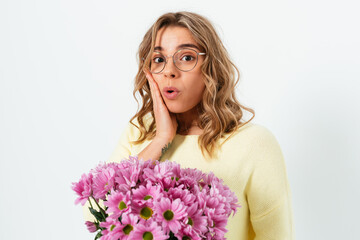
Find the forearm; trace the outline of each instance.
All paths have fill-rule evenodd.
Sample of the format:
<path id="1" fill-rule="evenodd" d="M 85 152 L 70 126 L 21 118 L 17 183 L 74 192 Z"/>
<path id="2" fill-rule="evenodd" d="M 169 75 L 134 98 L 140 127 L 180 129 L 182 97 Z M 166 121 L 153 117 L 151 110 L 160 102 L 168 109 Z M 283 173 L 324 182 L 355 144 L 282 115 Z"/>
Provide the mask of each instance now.
<path id="1" fill-rule="evenodd" d="M 172 141 L 159 139 L 154 139 L 149 145 L 138 154 L 138 159 L 149 160 L 149 159 L 156 160 L 160 160 L 162 156 L 170 146 Z"/>

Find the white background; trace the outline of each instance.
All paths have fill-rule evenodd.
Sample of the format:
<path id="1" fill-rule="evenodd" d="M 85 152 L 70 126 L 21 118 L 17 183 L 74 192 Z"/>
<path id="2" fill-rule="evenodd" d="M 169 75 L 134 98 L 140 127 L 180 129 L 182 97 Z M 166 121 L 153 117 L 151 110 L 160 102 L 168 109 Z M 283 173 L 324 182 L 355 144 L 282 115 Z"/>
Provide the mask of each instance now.
<path id="1" fill-rule="evenodd" d="M 134 77 L 137 70 L 135 54 L 145 32 L 158 17 L 165 12 L 185 10 L 197 12 L 207 17 L 213 22 L 232 58 L 241 71 L 241 81 L 237 88 L 239 101 L 257 111 L 254 122 L 264 125 L 277 137 L 284 154 L 292 193 L 296 238 L 309 240 L 330 239 L 359 239 L 360 165 L 359 142 L 360 100 L 359 93 L 360 67 L 359 2 L 314 0 L 284 1 L 208 1 L 131 1 L 51 0 L 0 0 L 0 239 L 93 239 L 83 222 L 81 205 L 74 205 L 75 195 L 70 185 L 101 161 L 107 160 L 113 150 L 126 123 L 136 112 L 137 104 L 132 95 Z"/>

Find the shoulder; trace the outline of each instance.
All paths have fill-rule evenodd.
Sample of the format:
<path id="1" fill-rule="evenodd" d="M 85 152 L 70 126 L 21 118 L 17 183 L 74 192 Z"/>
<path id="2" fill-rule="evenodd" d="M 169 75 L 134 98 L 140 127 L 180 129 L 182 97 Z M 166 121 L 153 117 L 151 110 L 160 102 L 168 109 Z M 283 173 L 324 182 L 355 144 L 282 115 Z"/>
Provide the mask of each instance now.
<path id="1" fill-rule="evenodd" d="M 260 124 L 250 122 L 238 128 L 231 137 L 238 139 L 245 139 L 250 142 L 256 143 L 263 143 L 276 141 L 276 139 L 274 135 L 271 130 L 270 130 L 266 127 Z M 228 134 L 229 137 L 232 134 Z"/>
<path id="2" fill-rule="evenodd" d="M 234 148 L 238 148 L 245 149 L 249 156 L 260 159 L 264 159 L 264 156 L 273 154 L 274 155 L 280 156 L 282 155 L 280 147 L 278 142 L 274 134 L 269 128 L 257 123 L 252 123 L 250 122 L 240 127 L 234 132 L 232 136 L 229 133 L 226 137 L 229 139 L 224 142 L 230 142 L 227 144 Z"/>

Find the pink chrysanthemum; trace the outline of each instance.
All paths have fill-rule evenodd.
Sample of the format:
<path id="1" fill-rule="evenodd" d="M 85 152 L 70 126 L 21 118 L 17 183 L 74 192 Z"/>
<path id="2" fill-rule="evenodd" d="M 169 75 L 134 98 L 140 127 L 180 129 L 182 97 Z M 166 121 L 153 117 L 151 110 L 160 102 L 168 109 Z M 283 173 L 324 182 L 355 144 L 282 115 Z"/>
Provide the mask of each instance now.
<path id="1" fill-rule="evenodd" d="M 72 189 L 76 192 L 79 197 L 75 200 L 75 204 L 81 203 L 81 205 L 84 205 L 88 199 L 88 198 L 92 196 L 92 192 L 93 176 L 90 172 L 89 174 L 82 174 L 80 181 L 76 183 L 74 181 L 72 184 Z"/>
<path id="2" fill-rule="evenodd" d="M 114 219 L 108 217 L 105 222 L 100 222 L 100 227 L 106 228 L 101 231 L 102 235 L 101 240 L 109 240 L 118 239 L 122 234 L 122 230 L 123 226 L 122 225 L 118 220 Z"/>
<path id="3" fill-rule="evenodd" d="M 178 177 L 180 176 L 180 165 L 174 162 L 172 162 L 168 160 L 162 162 L 154 167 L 154 169 L 144 169 L 144 175 L 146 178 L 154 183 L 161 181 L 165 178 Z"/>
<path id="4" fill-rule="evenodd" d="M 139 186 L 139 188 L 133 190 L 133 201 L 137 203 L 138 205 L 145 204 L 146 202 L 150 203 L 150 206 L 152 206 L 152 202 L 155 200 L 159 199 L 162 195 L 161 193 L 161 189 L 159 185 L 155 186 L 152 186 L 152 184 L 149 180 L 146 184 L 146 186 Z"/>
<path id="5" fill-rule="evenodd" d="M 96 232 L 100 225 L 102 235 L 101 240 L 136 239 L 167 240 L 170 236 L 170 232 L 180 240 L 190 239 L 195 240 L 223 240 L 227 231 L 226 226 L 228 218 L 232 212 L 236 213 L 236 208 L 241 206 L 237 203 L 237 197 L 224 183 L 211 172 L 207 175 L 196 169 L 180 169 L 180 164 L 167 160 L 163 162 L 155 161 L 144 161 L 130 155 L 128 159 L 124 159 L 119 163 L 101 163 L 87 175 L 83 174 L 79 182 L 73 184 L 73 189 L 79 197 L 74 202 L 85 204 L 89 197 L 93 197 L 98 203 L 101 198 L 108 216 L 105 221 L 100 223 L 86 222 L 86 226 L 90 232 Z"/>
<path id="6" fill-rule="evenodd" d="M 114 183 L 115 171 L 113 168 L 105 168 L 94 177 L 93 182 L 94 182 L 93 189 L 93 193 L 95 198 L 104 200 L 106 199 L 105 195 L 114 187 Z"/>
<path id="7" fill-rule="evenodd" d="M 127 175 L 127 173 L 126 169 L 119 169 L 115 176 L 115 182 L 116 190 L 120 191 L 124 193 L 131 191 L 131 187 L 127 184 L 127 181 L 125 177 L 123 176 Z"/>
<path id="8" fill-rule="evenodd" d="M 230 216 L 231 212 L 234 212 L 233 215 L 236 213 L 238 207 L 241 207 L 241 205 L 237 204 L 238 200 L 236 196 L 229 188 L 229 187 L 221 183 L 222 182 L 212 181 L 212 186 L 209 193 L 210 196 L 215 197 L 223 204 L 223 207 L 227 216 Z"/>
<path id="9" fill-rule="evenodd" d="M 205 184 L 210 185 L 214 183 L 223 183 L 223 180 L 218 178 L 218 177 L 215 176 L 213 172 L 208 173 L 210 174 L 204 175 L 204 179 L 203 177 Z"/>
<path id="10" fill-rule="evenodd" d="M 202 240 L 204 236 L 199 235 L 197 232 L 196 233 L 192 227 L 188 225 L 183 228 L 176 234 L 173 235 L 178 239 L 185 240 Z"/>
<path id="11" fill-rule="evenodd" d="M 153 204 L 149 201 L 148 201 L 144 203 L 139 203 L 133 202 L 132 209 L 133 209 L 133 213 L 137 214 L 142 222 L 151 219 L 155 216 L 155 210 Z"/>
<path id="12" fill-rule="evenodd" d="M 158 222 L 162 222 L 162 226 L 164 231 L 167 235 L 171 230 L 175 235 L 178 232 L 181 227 L 181 224 L 183 220 L 187 217 L 186 208 L 184 204 L 182 203 L 180 199 L 175 199 L 175 200 L 171 202 L 169 198 L 164 198 L 159 201 L 155 207 L 157 213 L 156 218 Z"/>
<path id="13" fill-rule="evenodd" d="M 223 239 L 224 235 L 227 231 L 228 230 L 224 227 L 226 226 L 228 217 L 225 215 L 220 215 L 216 214 L 216 210 L 211 208 L 210 208 L 206 210 L 207 222 L 208 227 L 210 233 L 212 233 L 213 239 Z"/>
<path id="14" fill-rule="evenodd" d="M 168 195 L 171 199 L 175 199 L 179 198 L 186 206 L 194 205 L 194 203 L 196 200 L 196 196 L 189 191 L 188 189 L 182 189 L 179 187 L 177 188 L 172 188 L 168 190 Z"/>
<path id="15" fill-rule="evenodd" d="M 122 173 L 127 185 L 130 187 L 135 187 L 138 182 L 140 173 L 142 173 L 143 169 L 143 167 L 141 163 L 139 162 L 137 162 L 135 163 L 122 171 Z"/>
<path id="16" fill-rule="evenodd" d="M 136 215 L 132 214 L 123 214 L 122 217 L 121 222 L 122 224 L 121 231 L 119 231 L 118 238 L 115 239 L 128 240 L 135 239 L 133 236 L 134 230 L 138 222 L 138 218 Z"/>
<path id="17" fill-rule="evenodd" d="M 181 169 L 180 174 L 179 184 L 183 184 L 187 187 L 191 189 L 193 186 L 197 186 L 199 181 L 206 175 L 199 170 L 197 169 L 193 169 L 188 168 L 184 169 Z"/>
<path id="18" fill-rule="evenodd" d="M 168 239 L 168 237 L 161 229 L 161 227 L 155 222 L 150 220 L 146 222 L 144 223 L 146 224 L 139 223 L 133 233 L 132 238 L 138 240 L 164 240 Z"/>
<path id="19" fill-rule="evenodd" d="M 117 192 L 112 189 L 110 195 L 108 195 L 108 197 L 107 201 L 104 201 L 104 205 L 108 207 L 106 211 L 109 215 L 112 218 L 116 219 L 121 216 L 122 213 L 129 212 L 131 211 L 131 196 L 129 191 L 125 195 L 121 192 Z"/>
<path id="20" fill-rule="evenodd" d="M 213 223 L 213 230 L 215 234 L 215 236 L 217 236 L 221 238 L 223 238 L 225 234 L 228 230 L 226 228 L 227 223 L 228 219 L 229 218 L 225 215 L 216 215 L 212 217 Z"/>
<path id="21" fill-rule="evenodd" d="M 187 214 L 188 216 L 185 222 L 185 224 L 190 225 L 192 230 L 199 234 L 201 233 L 205 233 L 207 231 L 206 222 L 207 224 L 206 218 L 207 217 L 202 215 L 202 210 L 200 209 L 198 209 L 198 204 L 193 204 L 193 205 L 188 207 L 186 210 L 187 210 Z"/>
<path id="22" fill-rule="evenodd" d="M 94 222 L 88 221 L 86 221 L 85 224 L 87 227 L 88 231 L 92 233 L 97 231 L 97 228 Z"/>
<path id="23" fill-rule="evenodd" d="M 117 187 L 118 191 L 126 192 L 130 190 L 135 187 L 140 182 L 139 177 L 141 174 L 144 168 L 142 163 L 140 162 L 132 162 L 130 161 L 128 166 L 126 168 L 122 169 L 119 170 L 115 178 L 115 181 L 118 186 Z"/>

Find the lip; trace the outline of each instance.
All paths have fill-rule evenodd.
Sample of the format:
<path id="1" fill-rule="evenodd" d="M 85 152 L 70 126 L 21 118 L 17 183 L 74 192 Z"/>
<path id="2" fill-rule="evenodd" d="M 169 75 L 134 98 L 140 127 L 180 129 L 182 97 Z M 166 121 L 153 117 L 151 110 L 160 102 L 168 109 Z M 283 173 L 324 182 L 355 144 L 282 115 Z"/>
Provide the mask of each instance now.
<path id="1" fill-rule="evenodd" d="M 164 87 L 163 90 L 163 95 L 170 100 L 174 99 L 178 96 L 180 91 L 177 88 L 173 87 Z M 167 91 L 171 90 L 174 91 L 170 93 Z"/>

